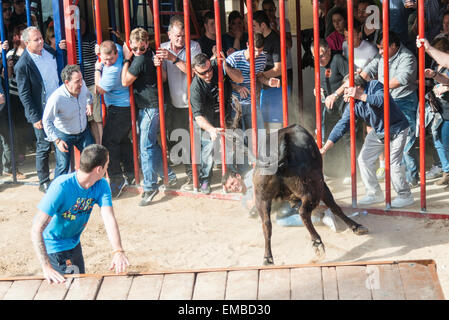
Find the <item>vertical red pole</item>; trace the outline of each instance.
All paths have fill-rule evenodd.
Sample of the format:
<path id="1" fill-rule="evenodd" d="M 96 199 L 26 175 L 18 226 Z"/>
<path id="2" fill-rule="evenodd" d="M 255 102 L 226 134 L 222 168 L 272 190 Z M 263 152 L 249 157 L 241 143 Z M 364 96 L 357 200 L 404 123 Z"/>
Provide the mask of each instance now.
<path id="1" fill-rule="evenodd" d="M 280 29 L 281 60 L 282 80 L 281 84 L 282 86 L 283 119 L 283 126 L 286 127 L 288 126 L 288 90 L 287 69 L 287 63 L 286 59 L 287 55 L 286 32 L 285 23 L 286 18 L 285 15 L 285 0 L 279 0 Z"/>
<path id="2" fill-rule="evenodd" d="M 354 109 L 355 107 L 355 103 L 354 98 L 350 97 L 350 148 L 351 166 L 352 196 L 352 200 L 353 208 L 357 208 L 357 192 L 356 169 L 356 142 L 355 113 Z M 348 40 L 349 82 L 349 87 L 354 87 L 354 43 L 353 10 L 353 0 L 348 0 L 347 3 L 348 30 Z"/>
<path id="3" fill-rule="evenodd" d="M 253 23 L 248 23 L 248 40 L 250 56 L 250 79 L 251 105 L 252 139 L 252 151 L 256 158 L 258 157 L 258 146 L 257 109 L 256 84 L 255 61 L 254 35 Z M 251 0 L 247 0 L 246 4 L 247 8 L 247 17 L 248 21 L 253 21 L 253 15 L 252 2 Z"/>
<path id="4" fill-rule="evenodd" d="M 313 0 L 313 13 L 314 43 L 314 56 L 315 80 L 315 89 L 316 111 L 316 131 L 317 145 L 321 150 L 322 144 L 322 125 L 321 102 L 321 97 L 320 74 L 320 50 L 319 41 L 320 37 L 319 32 L 319 0 Z"/>
<path id="5" fill-rule="evenodd" d="M 423 45 L 419 49 L 419 118 L 419 122 L 420 124 L 419 128 L 420 160 L 420 167 L 421 207 L 421 211 L 426 211 L 426 190 L 425 167 L 425 77 L 424 73 L 425 65 L 425 50 Z M 425 38 L 425 27 L 424 4 L 424 0 L 418 0 L 418 28 L 419 38 Z"/>
<path id="6" fill-rule="evenodd" d="M 136 122 L 136 114 L 135 101 L 132 84 L 129 88 L 130 96 L 130 105 L 132 128 L 133 152 L 134 168 L 134 172 L 136 185 L 140 184 L 139 170 L 138 155 L 138 142 Z M 131 29 L 129 1 L 127 0 L 123 0 L 124 14 L 124 22 L 125 30 L 126 44 L 129 48 L 129 44 Z M 167 173 L 168 172 L 164 171 L 165 180 L 167 180 Z M 164 114 L 160 114 L 161 121 L 162 123 L 163 115 Z M 166 132 L 162 130 L 162 126 L 161 128 L 161 132 Z M 165 155 L 165 153 L 162 154 Z"/>
<path id="7" fill-rule="evenodd" d="M 192 77 L 191 56 L 191 43 L 190 39 L 191 35 L 190 30 L 190 11 L 189 0 L 183 0 L 184 18 L 185 44 L 186 55 L 187 89 L 188 98 L 189 114 L 190 141 L 191 149 L 192 171 L 194 190 L 198 190 L 199 186 L 198 177 L 198 171 L 196 155 L 195 141 L 194 134 L 195 136 L 193 121 L 193 116 L 190 103 L 190 89 Z"/>
<path id="8" fill-rule="evenodd" d="M 298 88 L 298 102 L 300 119 L 300 123 L 304 124 L 304 116 L 303 111 L 304 113 L 303 100 L 303 92 L 302 61 L 302 53 L 301 30 L 301 13 L 300 0 L 296 0 L 296 24 L 297 46 L 297 54 Z M 307 47 L 306 50 L 310 50 Z"/>
<path id="9" fill-rule="evenodd" d="M 386 203 L 387 209 L 391 209 L 391 188 L 390 145 L 390 115 L 389 72 L 389 56 L 388 52 L 389 46 L 389 1 L 383 1 L 383 50 L 384 72 L 384 134 L 384 145 L 385 167 L 385 185 Z"/>
<path id="10" fill-rule="evenodd" d="M 218 72 L 219 98 L 220 120 L 220 124 L 221 128 L 226 128 L 225 120 L 225 116 L 224 95 L 224 85 L 223 66 L 223 62 L 221 56 L 222 48 L 221 31 L 220 0 L 214 0 L 215 25 L 216 31 L 216 48 L 217 52 Z M 225 138 L 222 134 L 220 138 L 221 139 L 222 161 L 222 174 L 224 175 L 226 172 L 226 152 Z M 223 6 L 224 8 L 224 1 L 222 1 Z"/>
<path id="11" fill-rule="evenodd" d="M 100 6 L 100 2 L 99 0 L 95 0 L 94 3 L 95 23 L 96 37 L 97 39 L 97 43 L 99 46 L 102 42 L 102 30 L 101 23 Z M 102 113 L 103 127 L 106 123 L 106 114 L 107 112 L 106 107 L 103 96 L 101 96 Z M 98 55 L 98 58 L 100 62 L 101 60 L 100 55 Z"/>
<path id="12" fill-rule="evenodd" d="M 164 94 L 163 85 L 162 66 L 158 66 L 157 69 L 158 96 L 160 119 L 160 125 L 162 157 L 163 164 L 164 178 L 164 184 L 167 185 L 168 183 L 168 164 L 166 156 L 167 145 L 166 138 L 165 116 L 164 107 Z M 156 49 L 160 48 L 161 41 L 160 40 L 160 21 L 159 0 L 153 0 L 153 13 L 154 31 L 155 45 Z M 123 1 L 128 3 L 128 0 Z M 129 9 L 129 3 L 128 6 Z"/>

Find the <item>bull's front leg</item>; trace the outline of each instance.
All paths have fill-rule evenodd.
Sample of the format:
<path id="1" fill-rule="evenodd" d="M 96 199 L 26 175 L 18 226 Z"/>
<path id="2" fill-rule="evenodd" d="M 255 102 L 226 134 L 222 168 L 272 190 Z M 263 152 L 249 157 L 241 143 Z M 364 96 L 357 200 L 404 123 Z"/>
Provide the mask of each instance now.
<path id="1" fill-rule="evenodd" d="M 271 248 L 271 243 L 272 227 L 270 215 L 271 211 L 271 204 L 272 200 L 261 200 L 256 194 L 256 205 L 257 209 L 262 221 L 263 232 L 265 241 L 265 249 L 263 265 L 270 265 L 274 264 Z"/>

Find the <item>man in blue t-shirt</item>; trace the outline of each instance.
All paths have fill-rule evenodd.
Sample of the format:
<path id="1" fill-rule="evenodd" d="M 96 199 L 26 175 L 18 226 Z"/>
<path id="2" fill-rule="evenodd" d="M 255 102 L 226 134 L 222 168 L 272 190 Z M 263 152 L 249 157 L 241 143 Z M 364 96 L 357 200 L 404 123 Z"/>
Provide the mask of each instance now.
<path id="1" fill-rule="evenodd" d="M 113 198 L 119 197 L 124 187 L 128 184 L 133 183 L 134 178 L 133 155 L 133 149 L 129 135 L 131 131 L 132 124 L 131 117 L 129 88 L 122 85 L 121 79 L 121 75 L 123 64 L 123 49 L 110 40 L 106 40 L 100 45 L 99 50 L 101 61 L 96 63 L 95 72 L 95 82 L 97 91 L 104 96 L 105 103 L 108 108 L 102 143 L 110 151 L 110 162 L 108 173 Z"/>
<path id="2" fill-rule="evenodd" d="M 98 204 L 114 253 L 110 270 L 115 269 L 117 274 L 125 271 L 129 263 L 122 247 L 119 229 L 114 214 L 111 198 L 111 193 L 108 183 L 104 178 L 109 162 L 108 150 L 101 145 L 91 144 L 83 150 L 80 160 L 80 169 L 73 173 L 60 176 L 53 181 L 44 197 L 38 205 L 38 212 L 34 219 L 32 229 L 32 241 L 43 270 L 44 276 L 48 282 L 61 283 L 65 281 L 63 274 L 72 273 L 80 274 L 85 273 L 84 262 L 80 240 L 80 236 L 88 222 L 94 205 Z"/>

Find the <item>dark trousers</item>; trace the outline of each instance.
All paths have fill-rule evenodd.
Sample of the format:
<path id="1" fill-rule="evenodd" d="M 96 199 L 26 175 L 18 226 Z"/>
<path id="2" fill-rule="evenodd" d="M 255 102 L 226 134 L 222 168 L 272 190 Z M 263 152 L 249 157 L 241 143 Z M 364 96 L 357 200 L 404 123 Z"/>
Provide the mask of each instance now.
<path id="1" fill-rule="evenodd" d="M 66 251 L 54 253 L 48 255 L 51 266 L 57 271 L 62 274 L 85 274 L 85 268 L 81 244 L 79 243 L 75 248 Z"/>
<path id="2" fill-rule="evenodd" d="M 131 112 L 129 107 L 121 107 L 109 106 L 107 111 L 106 124 L 104 128 L 102 144 L 109 150 L 109 161 L 108 174 L 111 182 L 117 182 L 123 179 L 123 174 L 125 174 L 130 181 L 134 178 L 133 155 L 133 149 L 129 135 L 131 131 Z M 123 173 L 121 165 L 123 165 L 124 172 Z"/>
<path id="3" fill-rule="evenodd" d="M 94 143 L 94 140 L 90 132 L 89 127 L 87 127 L 82 133 L 78 134 L 66 134 L 60 131 L 55 128 L 56 136 L 67 144 L 68 148 L 68 152 L 61 152 L 55 144 L 56 165 L 55 172 L 55 179 L 60 175 L 68 173 L 70 168 L 70 164 L 72 152 L 74 145 L 82 153 L 83 149 L 89 145 Z"/>
<path id="4" fill-rule="evenodd" d="M 46 135 L 43 129 L 37 129 L 33 126 L 35 132 L 36 140 L 36 169 L 39 180 L 40 185 L 50 181 L 49 172 L 49 157 L 51 150 L 51 143 L 46 140 Z"/>

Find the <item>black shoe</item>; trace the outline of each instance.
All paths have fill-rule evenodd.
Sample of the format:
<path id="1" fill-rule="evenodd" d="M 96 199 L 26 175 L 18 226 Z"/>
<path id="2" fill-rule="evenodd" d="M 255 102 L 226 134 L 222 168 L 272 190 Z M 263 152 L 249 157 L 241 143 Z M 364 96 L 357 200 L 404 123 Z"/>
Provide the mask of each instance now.
<path id="1" fill-rule="evenodd" d="M 178 181 L 176 177 L 174 179 L 170 179 L 168 183 L 168 187 L 174 189 L 176 189 L 178 185 Z"/>
<path id="2" fill-rule="evenodd" d="M 39 191 L 44 192 L 42 193 L 46 193 L 47 192 L 50 185 L 50 182 L 45 182 L 39 186 Z"/>
<path id="3" fill-rule="evenodd" d="M 121 194 L 127 183 L 125 179 L 120 180 L 122 181 L 116 182 L 112 182 L 110 183 L 111 191 L 112 198 L 118 198 Z"/>
<path id="4" fill-rule="evenodd" d="M 152 191 L 145 191 L 142 195 L 142 199 L 139 203 L 138 205 L 141 206 L 146 206 L 150 204 L 153 199 L 159 192 L 159 191 L 160 190 L 156 189 Z"/>

